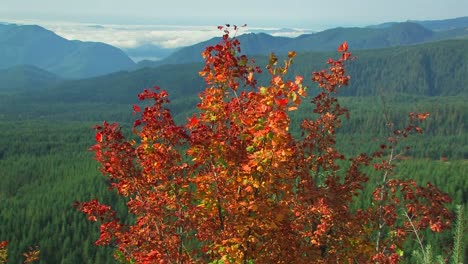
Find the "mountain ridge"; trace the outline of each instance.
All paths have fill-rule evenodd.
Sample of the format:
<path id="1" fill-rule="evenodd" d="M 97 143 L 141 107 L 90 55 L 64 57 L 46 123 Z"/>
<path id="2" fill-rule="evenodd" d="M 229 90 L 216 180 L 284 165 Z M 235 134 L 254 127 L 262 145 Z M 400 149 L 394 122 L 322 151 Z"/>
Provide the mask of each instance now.
<path id="1" fill-rule="evenodd" d="M 375 96 L 383 92 L 396 94 L 400 93 L 421 96 L 468 96 L 468 80 L 466 74 L 468 70 L 468 40 L 448 40 L 444 41 L 408 46 L 387 48 L 381 49 L 352 51 L 357 59 L 349 63 L 349 74 L 354 77 L 349 87 L 341 94 L 349 96 Z M 106 102 L 129 104 L 137 102 L 136 95 L 144 89 L 156 85 L 163 89 L 167 89 L 172 99 L 182 101 L 196 95 L 206 86 L 202 78 L 197 75 L 202 66 L 201 62 L 191 64 L 180 64 L 164 65 L 153 68 L 144 68 L 133 71 L 121 72 L 79 80 L 67 80 L 14 98 L 19 102 L 40 102 L 57 103 L 91 102 L 95 103 Z M 314 87 L 307 76 L 310 75 L 310 69 L 318 70 L 326 67 L 326 62 L 329 57 L 335 57 L 337 52 L 307 52 L 298 54 L 290 71 L 290 75 L 302 75 L 307 79 L 305 84 Z M 264 56 L 253 57 L 259 66 L 266 65 L 268 58 Z M 268 74 L 259 76 L 259 82 L 265 82 Z"/>
<path id="2" fill-rule="evenodd" d="M 36 25 L 20 25 L 4 23 L 0 25 L 0 70 L 17 65 L 33 65 L 57 75 L 63 78 L 76 79 L 86 78 L 108 74 L 114 72 L 132 70 L 136 68 L 155 67 L 165 64 L 180 64 L 198 62 L 202 61 L 201 53 L 206 46 L 217 44 L 221 38 L 217 37 L 185 47 L 176 49 L 164 49 L 156 45 L 149 44 L 129 49 L 122 50 L 104 43 L 94 42 L 85 42 L 77 40 L 67 40 L 51 31 Z M 382 48 L 405 45 L 409 45 L 451 39 L 468 39 L 468 29 L 463 27 L 468 25 L 468 17 L 442 20 L 410 21 L 400 23 L 390 22 L 374 26 L 362 27 L 338 27 L 318 32 L 303 34 L 294 38 L 270 35 L 262 32 L 241 34 L 237 37 L 242 43 L 242 52 L 250 56 L 255 55 L 267 55 L 271 52 L 281 55 L 293 50 L 297 52 L 322 51 L 331 51 L 344 41 L 348 41 L 353 50 Z M 137 65 L 129 56 L 140 59 L 151 53 L 158 59 L 167 55 L 164 59 L 158 61 L 141 60 Z"/>
<path id="3" fill-rule="evenodd" d="M 23 25 L 10 24 L 6 25 L 0 25 L 0 69 L 8 68 L 13 66 L 26 64 L 35 66 L 58 75 L 65 78 L 77 79 L 101 75 L 116 71 L 132 69 L 136 64 L 121 50 L 108 44 L 97 42 L 86 42 L 75 40 L 70 41 L 58 35 L 51 31 L 37 25 Z"/>
<path id="4" fill-rule="evenodd" d="M 242 52 L 248 55 L 267 55 L 272 52 L 279 54 L 285 54 L 289 51 L 293 50 L 297 52 L 320 51 L 329 51 L 333 50 L 340 44 L 346 40 L 354 50 L 382 48 L 417 44 L 457 38 L 468 38 L 468 31 L 460 29 L 454 29 L 447 31 L 441 31 L 435 32 L 417 23 L 409 22 L 397 23 L 385 28 L 371 28 L 351 27 L 349 28 L 339 27 L 309 34 L 304 34 L 294 38 L 272 36 L 265 33 L 253 33 L 243 34 L 238 37 L 242 44 Z M 145 63 L 139 65 L 139 67 L 152 67 L 164 64 L 178 64 L 202 61 L 201 53 L 206 46 L 217 44 L 222 38 L 218 37 L 183 48 L 173 53 L 164 59 L 156 62 L 145 61 Z"/>

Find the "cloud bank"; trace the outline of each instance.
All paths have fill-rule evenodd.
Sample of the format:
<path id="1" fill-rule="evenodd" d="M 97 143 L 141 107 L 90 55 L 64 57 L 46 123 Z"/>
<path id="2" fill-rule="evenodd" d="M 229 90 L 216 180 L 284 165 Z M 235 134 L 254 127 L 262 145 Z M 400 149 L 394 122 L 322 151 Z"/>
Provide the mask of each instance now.
<path id="1" fill-rule="evenodd" d="M 196 26 L 174 25 L 134 25 L 100 24 L 92 24 L 61 22 L 20 21 L 12 21 L 13 23 L 22 24 L 36 24 L 44 27 L 67 39 L 72 40 L 103 42 L 117 47 L 123 49 L 129 49 L 147 45 L 152 45 L 168 49 L 178 48 L 195 44 L 223 34 L 216 26 Z M 250 32 L 264 32 L 276 36 L 280 36 L 295 37 L 302 34 L 312 32 L 311 30 L 301 29 L 267 28 L 249 27 L 239 29 L 238 35 Z"/>

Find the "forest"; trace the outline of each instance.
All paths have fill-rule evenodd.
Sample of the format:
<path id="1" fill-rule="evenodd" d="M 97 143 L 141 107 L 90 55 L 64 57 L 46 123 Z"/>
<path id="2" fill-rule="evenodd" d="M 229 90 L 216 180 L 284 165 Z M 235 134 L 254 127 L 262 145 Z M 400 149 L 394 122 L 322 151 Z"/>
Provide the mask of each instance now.
<path id="1" fill-rule="evenodd" d="M 112 205 L 124 221 L 133 221 L 126 210 L 125 201 L 114 192 L 108 190 L 108 182 L 98 171 L 98 165 L 88 148 L 93 145 L 95 137 L 93 126 L 104 121 L 121 123 L 124 134 L 131 137 L 132 124 L 136 117 L 132 112 L 132 105 L 138 103 L 137 94 L 144 88 L 158 85 L 168 90 L 171 101 L 170 107 L 177 123 L 182 124 L 197 111 L 198 95 L 205 83 L 196 75 L 203 65 L 195 63 L 184 65 L 167 65 L 76 81 L 58 81 L 54 78 L 43 87 L 20 90 L 1 89 L 0 110 L 0 239 L 9 241 L 9 263 L 20 263 L 24 252 L 36 245 L 40 250 L 40 263 L 115 263 L 112 247 L 96 247 L 94 243 L 99 235 L 99 226 L 88 221 L 73 205 L 77 201 L 85 201 L 97 198 L 103 203 Z M 424 133 L 410 138 L 398 146 L 401 153 L 396 172 L 402 179 L 413 178 L 420 184 L 431 182 L 453 198 L 449 208 L 454 211 L 456 205 L 467 205 L 468 189 L 468 134 L 466 128 L 468 117 L 468 76 L 468 46 L 466 40 L 452 40 L 412 46 L 383 49 L 356 51 L 357 59 L 349 64 L 350 84 L 338 97 L 342 105 L 350 110 L 350 117 L 337 132 L 337 146 L 341 152 L 351 155 L 375 151 L 388 135 L 387 118 L 398 126 L 403 125 L 409 112 L 430 112 L 429 117 L 422 126 Z M 309 76 L 311 71 L 321 69 L 332 52 L 318 53 L 299 53 L 287 77 L 298 74 Z M 440 235 L 424 234 L 424 242 L 432 247 L 434 255 L 450 255 L 453 233 L 446 231 Z M 304 118 L 314 116 L 311 104 L 304 104 L 291 115 L 290 131 L 294 137 L 301 138 L 300 123 Z M 418 248 L 414 239 L 405 248 L 405 263 L 415 263 L 411 253 Z M 304 83 L 311 88 L 305 101 L 310 101 L 317 91 L 309 79 Z M 371 179 L 363 193 L 370 198 L 376 182 Z M 370 199 L 355 201 L 356 209 L 370 203 Z M 257 57 L 257 65 L 264 65 L 268 57 Z M 258 82 L 266 82 L 266 77 L 261 75 Z M 468 236 L 463 239 L 468 244 Z"/>

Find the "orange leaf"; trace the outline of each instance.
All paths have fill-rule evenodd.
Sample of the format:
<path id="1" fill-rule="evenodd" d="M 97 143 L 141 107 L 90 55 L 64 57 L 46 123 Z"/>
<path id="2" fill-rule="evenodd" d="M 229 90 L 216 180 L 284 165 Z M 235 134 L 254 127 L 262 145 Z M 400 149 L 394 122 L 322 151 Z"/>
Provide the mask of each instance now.
<path id="1" fill-rule="evenodd" d="M 250 172 L 251 170 L 251 166 L 247 164 L 243 164 L 245 165 L 242 165 L 242 170 L 247 171 L 245 172 Z"/>
<path id="2" fill-rule="evenodd" d="M 348 49 L 348 44 L 346 41 L 344 42 L 338 47 L 338 51 L 341 52 L 346 52 Z"/>
<path id="3" fill-rule="evenodd" d="M 302 84 L 303 78 L 303 77 L 298 75 L 298 76 L 295 77 L 295 82 L 298 86 L 301 82 Z"/>
<path id="4" fill-rule="evenodd" d="M 348 60 L 351 54 L 352 53 L 347 52 L 343 52 L 342 57 L 343 60 Z"/>
<path id="5" fill-rule="evenodd" d="M 288 57 L 291 58 L 295 57 L 296 56 L 296 52 L 294 51 L 289 51 L 288 53 Z"/>
<path id="6" fill-rule="evenodd" d="M 253 78 L 253 72 L 251 72 L 248 74 L 248 78 L 247 78 L 249 82 L 252 82 Z"/>

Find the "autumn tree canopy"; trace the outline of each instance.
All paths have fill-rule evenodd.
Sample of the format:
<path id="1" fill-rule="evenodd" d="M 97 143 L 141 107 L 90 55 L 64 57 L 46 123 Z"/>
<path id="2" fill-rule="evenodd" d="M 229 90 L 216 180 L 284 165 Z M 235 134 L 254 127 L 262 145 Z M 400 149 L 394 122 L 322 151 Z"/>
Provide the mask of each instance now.
<path id="1" fill-rule="evenodd" d="M 158 88 L 143 90 L 138 99 L 153 102 L 142 109 L 135 104 L 133 111 L 141 116 L 134 123 L 134 139 L 125 139 L 118 124 L 105 123 L 96 127 L 96 143 L 92 148 L 101 171 L 110 181 L 112 188 L 128 200 L 127 206 L 136 221 L 125 225 L 111 208 L 94 200 L 76 205 L 92 221 L 99 221 L 101 234 L 96 244 L 115 246 L 117 260 L 131 263 L 397 263 L 401 257 L 402 243 L 407 239 L 414 239 L 412 230 L 432 229 L 436 233 L 449 227 L 451 215 L 444 205 L 451 200 L 433 185 L 419 186 L 412 180 L 401 180 L 393 174 L 396 145 L 409 134 L 423 132 L 418 125 L 428 114 L 410 113 L 407 127 L 391 128 L 392 134 L 375 152 L 351 157 L 346 156 L 336 148 L 337 130 L 349 114 L 348 110 L 341 106 L 335 95 L 351 81 L 345 70 L 346 63 L 353 58 L 345 41 L 338 49 L 339 58 L 328 60 L 328 69 L 313 72 L 309 78 L 322 90 L 317 94 L 311 95 L 314 110 L 310 118 L 301 122 L 303 136 L 295 139 L 290 132 L 290 114 L 308 99 L 302 75 L 289 80 L 285 77 L 293 62 L 296 52 L 290 52 L 282 64 L 273 53 L 265 70 L 272 80 L 264 86 L 257 84 L 255 76 L 263 70 L 241 52 L 239 39 L 229 37 L 229 31 L 238 29 L 227 25 L 219 28 L 225 32 L 219 44 L 207 47 L 203 54 L 205 65 L 199 74 L 206 80 L 206 88 L 199 96 L 198 112 L 181 125 L 176 124 L 166 106 L 169 102 L 168 93 Z M 361 191 L 371 178 L 376 177 L 379 183 L 372 197 L 363 197 Z M 353 202 L 356 198 L 373 200 L 368 208 L 354 209 Z M 367 175 L 363 169 L 370 166 L 374 168 L 374 173 Z"/>

